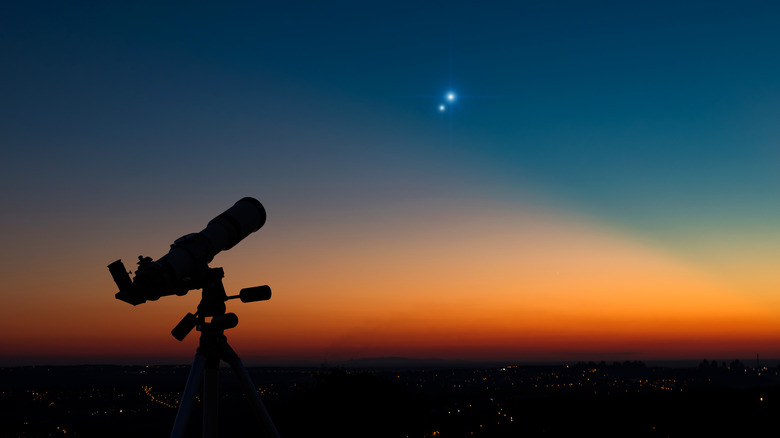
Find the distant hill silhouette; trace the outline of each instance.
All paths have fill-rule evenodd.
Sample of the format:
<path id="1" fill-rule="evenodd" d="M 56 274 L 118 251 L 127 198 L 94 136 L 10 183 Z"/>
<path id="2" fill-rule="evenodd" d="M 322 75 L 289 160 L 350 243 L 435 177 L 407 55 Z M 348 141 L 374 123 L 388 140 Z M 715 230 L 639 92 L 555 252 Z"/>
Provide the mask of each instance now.
<path id="1" fill-rule="evenodd" d="M 422 367 L 472 367 L 478 364 L 485 365 L 485 363 L 480 363 L 458 359 L 453 360 L 434 358 L 424 358 L 420 359 L 416 358 L 396 357 L 359 358 L 335 363 L 350 368 L 399 368 Z"/>

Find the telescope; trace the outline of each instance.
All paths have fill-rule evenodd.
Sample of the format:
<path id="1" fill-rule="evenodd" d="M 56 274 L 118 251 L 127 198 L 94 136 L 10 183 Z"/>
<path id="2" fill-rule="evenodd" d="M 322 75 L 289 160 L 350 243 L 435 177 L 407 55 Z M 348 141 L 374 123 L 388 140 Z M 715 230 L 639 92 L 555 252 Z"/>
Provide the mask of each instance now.
<path id="1" fill-rule="evenodd" d="M 244 197 L 227 210 L 210 221 L 202 231 L 185 235 L 174 241 L 169 252 L 155 261 L 148 257 L 139 256 L 138 267 L 132 280 L 121 259 L 108 265 L 109 270 L 119 290 L 115 295 L 117 299 L 135 305 L 169 295 L 185 295 L 188 291 L 202 288 L 210 279 L 208 265 L 219 252 L 230 249 L 250 234 L 261 228 L 266 220 L 266 213 L 262 203 L 251 197 Z"/>
<path id="2" fill-rule="evenodd" d="M 171 432 L 171 438 L 183 438 L 201 386 L 203 386 L 203 437 L 217 437 L 219 365 L 221 361 L 227 362 L 241 383 L 244 393 L 265 436 L 279 438 L 279 434 L 269 416 L 244 365 L 228 343 L 224 331 L 236 327 L 239 318 L 233 313 L 227 313 L 225 302 L 237 298 L 244 302 L 264 301 L 271 298 L 271 290 L 267 285 L 241 289 L 238 295 L 228 296 L 223 285 L 224 272 L 222 268 L 214 268 L 207 266 L 218 253 L 231 248 L 250 234 L 261 228 L 266 220 L 266 212 L 261 203 L 254 198 L 246 197 L 209 222 L 203 231 L 186 235 L 174 241 L 169 252 L 154 262 L 148 257 L 139 256 L 138 268 L 132 279 L 120 259 L 110 264 L 108 268 L 120 291 L 114 297 L 135 306 L 168 295 L 185 295 L 189 290 L 202 289 L 202 298 L 195 313 L 188 313 L 170 333 L 181 342 L 194 328 L 202 334 Z"/>

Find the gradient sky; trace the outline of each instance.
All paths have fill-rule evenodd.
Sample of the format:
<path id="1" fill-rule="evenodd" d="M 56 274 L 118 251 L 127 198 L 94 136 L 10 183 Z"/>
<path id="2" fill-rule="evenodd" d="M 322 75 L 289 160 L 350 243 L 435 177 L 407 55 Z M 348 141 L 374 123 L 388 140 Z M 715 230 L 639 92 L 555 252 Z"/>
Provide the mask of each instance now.
<path id="1" fill-rule="evenodd" d="M 176 342 L 168 332 L 186 312 L 195 311 L 199 291 L 133 307 L 117 300 L 107 264 L 121 257 L 129 268 L 140 254 L 160 258 L 177 237 L 198 230 L 244 195 L 257 197 L 269 211 L 266 226 L 211 263 L 225 268 L 228 291 L 268 283 L 275 293 L 270 302 L 227 305 L 241 320 L 228 334 L 231 344 L 248 362 L 325 361 L 381 356 L 483 360 L 598 360 L 780 357 L 780 6 L 773 2 L 580 2 L 538 1 L 462 4 L 423 2 L 248 2 L 187 4 L 159 2 L 30 2 L 7 2 L 0 6 L 0 237 L 3 242 L 0 267 L 0 364 L 113 362 L 136 363 L 190 362 L 198 337 Z M 444 113 L 437 110 L 450 89 L 459 97 Z"/>

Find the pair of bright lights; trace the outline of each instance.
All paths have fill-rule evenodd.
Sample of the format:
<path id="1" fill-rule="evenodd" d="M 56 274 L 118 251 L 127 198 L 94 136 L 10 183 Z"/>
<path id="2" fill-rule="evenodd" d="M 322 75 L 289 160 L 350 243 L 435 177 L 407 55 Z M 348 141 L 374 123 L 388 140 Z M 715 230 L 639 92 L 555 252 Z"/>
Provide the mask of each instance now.
<path id="1" fill-rule="evenodd" d="M 454 92 L 448 92 L 445 97 L 445 98 L 448 103 L 452 103 L 456 100 L 456 96 Z M 447 108 L 447 104 L 440 104 L 439 106 L 439 110 L 440 112 L 444 112 Z"/>

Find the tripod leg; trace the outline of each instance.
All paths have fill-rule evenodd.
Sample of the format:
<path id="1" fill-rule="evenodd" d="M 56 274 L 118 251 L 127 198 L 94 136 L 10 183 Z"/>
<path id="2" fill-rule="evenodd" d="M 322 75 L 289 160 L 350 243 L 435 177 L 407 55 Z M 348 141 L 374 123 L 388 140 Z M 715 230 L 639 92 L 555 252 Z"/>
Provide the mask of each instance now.
<path id="1" fill-rule="evenodd" d="M 276 438 L 280 438 L 278 433 L 263 403 L 256 390 L 246 369 L 238 356 L 232 348 L 225 342 L 223 346 L 224 350 L 224 355 L 223 359 L 230 365 L 232 370 L 242 385 L 244 393 L 254 412 L 255 416 L 260 424 L 262 431 L 262 436 Z"/>
<path id="2" fill-rule="evenodd" d="M 204 372 L 203 409 L 203 438 L 216 438 L 218 433 L 218 420 L 219 382 L 219 356 L 212 358 L 207 358 Z"/>
<path id="3" fill-rule="evenodd" d="M 200 385 L 206 360 L 205 356 L 198 353 L 195 356 L 179 406 L 173 428 L 170 437 L 173 438 L 179 438 L 183 437 Z"/>

